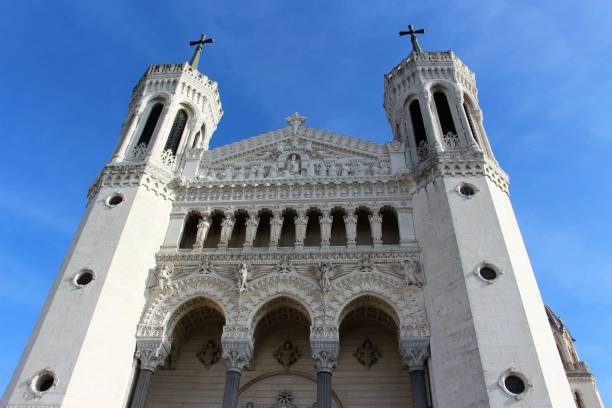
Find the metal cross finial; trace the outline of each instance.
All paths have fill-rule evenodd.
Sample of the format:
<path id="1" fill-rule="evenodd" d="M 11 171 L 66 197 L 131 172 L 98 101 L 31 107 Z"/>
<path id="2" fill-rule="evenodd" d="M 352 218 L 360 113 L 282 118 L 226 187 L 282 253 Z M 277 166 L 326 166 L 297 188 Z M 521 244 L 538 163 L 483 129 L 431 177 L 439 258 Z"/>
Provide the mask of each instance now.
<path id="1" fill-rule="evenodd" d="M 298 128 L 299 127 L 303 125 L 307 118 L 303 116 L 297 112 L 294 113 L 286 118 L 287 124 L 293 128 L 293 132 L 296 133 Z"/>
<path id="2" fill-rule="evenodd" d="M 416 31 L 411 23 L 408 27 L 408 31 L 400 31 L 399 34 L 401 36 L 410 35 L 413 49 L 414 52 L 418 53 L 422 52 L 422 51 L 419 45 L 416 34 L 424 34 L 426 30 L 422 29 L 416 29 Z"/>
<path id="3" fill-rule="evenodd" d="M 213 43 L 214 39 L 211 37 L 206 38 L 206 34 L 202 34 L 199 40 L 195 41 L 190 41 L 190 46 L 197 45 L 193 56 L 190 62 L 190 64 L 193 70 L 197 70 L 199 63 L 203 47 L 204 44 L 209 43 Z"/>

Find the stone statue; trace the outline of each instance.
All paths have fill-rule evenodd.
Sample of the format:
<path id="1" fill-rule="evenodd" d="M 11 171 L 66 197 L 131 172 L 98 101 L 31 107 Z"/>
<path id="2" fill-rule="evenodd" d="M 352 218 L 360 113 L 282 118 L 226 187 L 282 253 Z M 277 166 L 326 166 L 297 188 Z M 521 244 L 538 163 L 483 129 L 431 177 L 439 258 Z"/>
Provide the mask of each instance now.
<path id="1" fill-rule="evenodd" d="M 259 218 L 255 215 L 250 215 L 246 222 L 245 240 L 244 244 L 248 246 L 252 246 L 256 233 L 259 221 Z"/>
<path id="2" fill-rule="evenodd" d="M 275 351 L 274 356 L 276 359 L 283 367 L 288 369 L 290 366 L 294 364 L 301 358 L 302 354 L 294 344 L 290 341 L 286 341 Z"/>
<path id="3" fill-rule="evenodd" d="M 193 247 L 195 248 L 199 248 L 203 247 L 204 241 L 206 240 L 207 234 L 210 228 L 210 222 L 208 219 L 208 215 L 204 214 L 202 219 L 199 222 L 197 226 L 197 232 L 196 239 L 195 243 Z"/>
<path id="4" fill-rule="evenodd" d="M 245 178 L 245 169 L 241 167 L 237 170 L 236 180 L 244 180 Z"/>
<path id="5" fill-rule="evenodd" d="M 246 263 L 242 262 L 238 265 L 237 273 L 238 277 L 238 290 L 241 294 L 243 292 L 247 289 L 248 269 Z"/>
<path id="6" fill-rule="evenodd" d="M 296 242 L 298 244 L 303 244 L 305 238 L 308 220 L 309 216 L 306 216 L 304 212 L 300 212 L 295 220 L 295 224 Z"/>
<path id="7" fill-rule="evenodd" d="M 268 178 L 276 178 L 278 174 L 278 166 L 276 162 L 274 162 L 270 167 L 269 173 L 268 174 Z"/>
<path id="8" fill-rule="evenodd" d="M 372 166 L 371 171 L 372 175 L 380 175 L 382 172 L 382 168 L 380 164 L 380 163 L 376 162 L 378 163 L 372 164 Z"/>
<path id="9" fill-rule="evenodd" d="M 319 217 L 322 244 L 329 244 L 331 237 L 331 228 L 333 220 L 328 211 L 325 211 L 322 216 Z"/>
<path id="10" fill-rule="evenodd" d="M 340 163 L 339 166 L 339 176 L 343 177 L 344 176 L 348 176 L 348 172 L 345 164 L 344 163 Z"/>
<path id="11" fill-rule="evenodd" d="M 369 216 L 370 223 L 371 227 L 372 236 L 374 244 L 382 244 L 382 219 L 381 215 L 376 212 Z"/>
<path id="12" fill-rule="evenodd" d="M 287 169 L 290 175 L 299 175 L 300 171 L 300 164 L 298 160 L 299 157 L 295 153 L 290 156 L 288 160 L 286 169 Z"/>
<path id="13" fill-rule="evenodd" d="M 336 177 L 337 175 L 337 169 L 336 164 L 333 160 L 329 165 L 328 170 L 328 176 L 331 177 Z"/>
<path id="14" fill-rule="evenodd" d="M 214 341 L 211 340 L 206 343 L 196 355 L 202 364 L 208 369 L 217 362 L 218 362 L 221 356 L 221 350 Z"/>
<path id="15" fill-rule="evenodd" d="M 173 265 L 169 263 L 167 263 L 160 266 L 158 272 L 158 285 L 159 289 L 164 290 L 167 288 L 170 283 L 171 279 L 171 275 L 173 270 Z"/>
<path id="16" fill-rule="evenodd" d="M 354 353 L 355 358 L 369 370 L 382 356 L 382 352 L 369 340 L 365 340 L 362 344 Z"/>
<path id="17" fill-rule="evenodd" d="M 320 281 L 320 285 L 322 290 L 328 290 L 330 287 L 330 267 L 328 263 L 324 262 L 320 262 L 318 266 L 318 269 Z"/>
<path id="18" fill-rule="evenodd" d="M 357 217 L 351 212 L 344 216 L 347 237 L 347 241 L 350 245 L 356 243 Z"/>
<path id="19" fill-rule="evenodd" d="M 270 235 L 270 240 L 272 245 L 277 245 L 279 238 L 280 238 L 281 230 L 284 218 L 282 217 L 278 214 L 274 214 L 270 221 L 271 230 Z"/>
<path id="20" fill-rule="evenodd" d="M 228 242 L 231 237 L 231 236 L 235 222 L 234 218 L 232 216 L 228 214 L 223 220 L 221 224 L 222 230 L 221 228 L 220 240 L 219 244 L 222 245 L 227 245 Z"/>
<path id="21" fill-rule="evenodd" d="M 420 275 L 419 267 L 418 263 L 410 259 L 405 259 L 400 262 L 400 269 L 408 286 L 413 286 L 422 287 L 423 283 Z"/>

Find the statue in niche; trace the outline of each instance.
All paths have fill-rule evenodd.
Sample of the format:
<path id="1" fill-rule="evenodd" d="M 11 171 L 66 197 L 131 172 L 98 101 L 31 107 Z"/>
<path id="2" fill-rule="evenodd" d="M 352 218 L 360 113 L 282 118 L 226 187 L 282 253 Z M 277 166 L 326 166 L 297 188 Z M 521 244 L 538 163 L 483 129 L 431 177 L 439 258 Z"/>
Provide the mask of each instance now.
<path id="1" fill-rule="evenodd" d="M 294 344 L 290 341 L 286 341 L 275 351 L 274 356 L 276 359 L 283 367 L 287 369 L 294 364 L 301 358 L 302 354 Z"/>
<path id="2" fill-rule="evenodd" d="M 221 224 L 222 230 L 221 228 L 220 244 L 224 245 L 228 245 L 227 244 L 231 236 L 235 223 L 235 221 L 231 215 L 226 215 Z"/>
<path id="3" fill-rule="evenodd" d="M 331 236 L 331 228 L 333 220 L 328 211 L 324 211 L 323 215 L 319 217 L 320 226 L 321 232 L 321 239 L 323 244 L 329 244 Z"/>
<path id="4" fill-rule="evenodd" d="M 276 178 L 278 175 L 278 166 L 276 162 L 273 162 L 271 166 L 268 174 L 268 178 Z"/>
<path id="5" fill-rule="evenodd" d="M 245 169 L 241 167 L 237 169 L 236 179 L 239 180 L 244 180 L 245 178 Z"/>
<path id="6" fill-rule="evenodd" d="M 263 177 L 262 166 L 258 165 L 255 165 L 253 169 L 254 178 L 258 178 L 258 179 Z"/>
<path id="7" fill-rule="evenodd" d="M 346 164 L 343 163 L 339 163 L 339 176 L 343 177 L 349 175 L 348 170 Z"/>
<path id="8" fill-rule="evenodd" d="M 244 292 L 247 288 L 248 272 L 248 268 L 246 264 L 247 263 L 241 262 L 238 266 L 237 270 L 238 284 L 238 290 L 240 293 Z"/>
<path id="9" fill-rule="evenodd" d="M 207 234 L 210 228 L 210 222 L 208 219 L 208 214 L 203 214 L 202 219 L 198 222 L 197 229 L 196 240 L 193 248 L 201 248 L 207 236 Z"/>
<path id="10" fill-rule="evenodd" d="M 378 175 L 382 174 L 382 168 L 379 162 L 372 164 L 371 171 L 372 175 Z"/>
<path id="11" fill-rule="evenodd" d="M 328 170 L 328 176 L 331 177 L 336 177 L 337 175 L 337 169 L 336 164 L 333 160 L 329 165 Z"/>
<path id="12" fill-rule="evenodd" d="M 245 241 L 245 245 L 252 245 L 254 239 L 256 234 L 256 231 L 258 226 L 259 218 L 255 215 L 250 215 L 246 222 Z"/>
<path id="13" fill-rule="evenodd" d="M 308 220 L 309 217 L 305 215 L 304 211 L 300 211 L 300 212 L 295 220 L 295 224 L 296 242 L 302 245 L 305 238 Z"/>
<path id="14" fill-rule="evenodd" d="M 353 354 L 357 360 L 369 370 L 382 356 L 382 352 L 378 348 L 371 340 L 365 340 L 362 344 Z"/>
<path id="15" fill-rule="evenodd" d="M 313 160 L 309 160 L 309 161 L 306 167 L 306 175 L 312 177 L 316 176 L 316 174 L 315 165 Z"/>
<path id="16" fill-rule="evenodd" d="M 270 221 L 271 230 L 270 235 L 270 240 L 271 244 L 275 245 L 277 244 L 280 237 L 282 225 L 283 223 L 284 217 L 282 217 L 278 214 L 274 214 Z"/>
<path id="17" fill-rule="evenodd" d="M 300 173 L 301 167 L 300 158 L 297 154 L 293 153 L 288 157 L 286 165 L 286 172 L 287 170 L 290 175 L 299 175 Z"/>
<path id="18" fill-rule="evenodd" d="M 356 241 L 356 235 L 357 217 L 351 212 L 348 213 L 348 214 L 344 216 L 345 225 L 346 229 L 347 241 L 349 243 L 355 243 Z"/>
<path id="19" fill-rule="evenodd" d="M 408 286 L 413 286 L 422 287 L 423 283 L 420 270 L 420 265 L 416 262 L 410 259 L 405 259 L 400 262 L 400 269 Z"/>
<path id="20" fill-rule="evenodd" d="M 201 349 L 196 355 L 200 362 L 208 369 L 217 362 L 218 362 L 221 356 L 221 350 L 213 340 L 209 340 Z"/>
<path id="21" fill-rule="evenodd" d="M 379 213 L 375 212 L 369 216 L 370 223 L 371 227 L 371 230 L 373 241 L 376 244 L 382 243 L 382 217 Z"/>

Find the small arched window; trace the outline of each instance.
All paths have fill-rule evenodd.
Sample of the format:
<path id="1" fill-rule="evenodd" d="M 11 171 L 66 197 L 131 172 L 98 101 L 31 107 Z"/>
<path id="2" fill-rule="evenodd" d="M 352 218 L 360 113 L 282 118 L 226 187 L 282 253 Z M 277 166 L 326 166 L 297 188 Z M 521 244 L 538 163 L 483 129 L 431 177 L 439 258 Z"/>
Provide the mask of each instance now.
<path id="1" fill-rule="evenodd" d="M 177 113 L 165 146 L 163 151 L 171 150 L 172 154 L 176 155 L 185 129 L 188 117 L 187 113 L 184 109 L 180 109 Z"/>
<path id="2" fill-rule="evenodd" d="M 443 135 L 449 134 L 449 132 L 456 135 L 457 133 L 448 101 L 446 96 L 442 91 L 438 91 L 433 94 L 440 125 Z"/>
<path id="3" fill-rule="evenodd" d="M 411 121 L 415 142 L 415 146 L 420 146 L 422 141 L 423 142 L 427 143 L 427 140 L 425 128 L 419 101 L 415 99 L 411 102 L 409 106 L 409 110 Z"/>
<path id="4" fill-rule="evenodd" d="M 163 104 L 157 102 L 150 111 L 149 115 L 136 146 L 138 146 L 142 144 L 147 145 L 149 144 L 158 121 L 160 116 L 163 109 Z"/>
<path id="5" fill-rule="evenodd" d="M 575 391 L 574 396 L 577 408 L 585 408 L 583 401 L 578 391 Z"/>

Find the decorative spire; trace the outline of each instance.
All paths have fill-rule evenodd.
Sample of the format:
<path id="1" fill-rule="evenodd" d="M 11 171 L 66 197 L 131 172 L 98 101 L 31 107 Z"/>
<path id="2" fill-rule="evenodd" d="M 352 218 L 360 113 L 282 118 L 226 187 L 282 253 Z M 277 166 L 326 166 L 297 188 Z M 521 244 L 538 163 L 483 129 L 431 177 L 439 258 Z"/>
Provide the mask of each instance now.
<path id="1" fill-rule="evenodd" d="M 410 35 L 413 49 L 413 52 L 417 53 L 421 53 L 422 51 L 418 42 L 418 40 L 416 34 L 424 34 L 426 30 L 422 29 L 416 29 L 416 31 L 411 23 L 408 27 L 408 31 L 400 31 L 399 34 L 401 36 Z"/>
<path id="2" fill-rule="evenodd" d="M 288 117 L 286 119 L 287 124 L 293 128 L 293 134 L 297 133 L 297 129 L 302 126 L 305 122 L 307 118 L 303 116 L 297 112 L 294 113 Z"/>
<path id="3" fill-rule="evenodd" d="M 190 41 L 190 46 L 198 45 L 195 50 L 193 56 L 191 59 L 190 64 L 193 70 L 197 70 L 202 52 L 203 45 L 207 43 L 213 43 L 214 39 L 211 37 L 206 38 L 206 34 L 202 34 L 200 39 L 196 41 Z"/>

